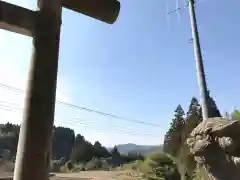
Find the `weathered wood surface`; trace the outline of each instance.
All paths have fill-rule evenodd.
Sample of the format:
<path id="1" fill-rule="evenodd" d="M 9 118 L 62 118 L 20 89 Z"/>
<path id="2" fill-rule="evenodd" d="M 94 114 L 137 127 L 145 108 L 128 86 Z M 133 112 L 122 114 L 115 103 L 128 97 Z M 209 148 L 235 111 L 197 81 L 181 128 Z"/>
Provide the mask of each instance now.
<path id="1" fill-rule="evenodd" d="M 22 7 L 11 4 L 6 2 L 0 1 L 0 29 L 2 29 L 17 33 L 28 36 L 32 36 L 32 32 L 33 32 L 37 16 L 38 13 Z"/>
<path id="2" fill-rule="evenodd" d="M 33 11 L 19 6 L 15 5 L 2 1 L 0 1 L 0 29 L 7 30 L 16 33 L 28 36 L 33 36 L 33 33 L 35 25 L 36 19 L 39 13 L 37 11 Z M 78 12 L 107 23 L 112 24 L 116 21 L 120 10 L 120 2 L 116 0 L 63 0 L 62 3 L 63 7 Z"/>
<path id="3" fill-rule="evenodd" d="M 35 23 L 33 43 L 33 51 L 30 68 L 29 67 L 28 84 L 24 108 L 24 114 L 20 130 L 19 139 L 14 172 L 14 180 L 48 180 L 49 153 L 49 149 L 51 142 L 52 133 L 54 121 L 54 117 L 56 97 L 57 74 L 58 68 L 58 63 L 61 19 L 61 10 L 62 8 L 59 0 L 39 0 L 38 7 L 39 11 L 39 15 Z"/>
<path id="4" fill-rule="evenodd" d="M 120 9 L 120 2 L 116 0 L 63 0 L 62 3 L 63 7 L 91 17 L 102 21 L 111 24 L 113 24 L 116 20 L 118 16 Z"/>
<path id="5" fill-rule="evenodd" d="M 61 177 L 53 177 L 49 179 L 52 180 L 91 180 L 91 178 L 85 179 L 87 178 L 75 178 Z M 13 180 L 13 177 L 1 177 L 0 180 Z"/>
<path id="6" fill-rule="evenodd" d="M 53 177 L 49 179 L 52 180 L 91 180 L 91 178 L 87 179 L 81 178 L 75 178 L 61 177 Z M 13 180 L 13 177 L 1 177 L 0 180 Z"/>
<path id="7" fill-rule="evenodd" d="M 58 63 L 58 56 L 60 36 L 61 16 L 61 9 L 64 7 L 110 24 L 113 24 L 116 20 L 118 16 L 120 8 L 120 3 L 116 0 L 38 0 L 38 11 L 32 11 L 15 5 L 0 1 L 0 28 L 17 33 L 29 36 L 33 36 L 33 43 L 34 51 L 32 58 L 29 75 L 27 93 L 25 104 L 23 121 L 22 122 L 20 132 L 16 160 L 16 165 L 14 175 L 14 180 L 44 180 L 48 179 L 47 175 L 48 171 L 49 153 L 49 149 L 54 119 Z"/>
<path id="8" fill-rule="evenodd" d="M 13 177 L 0 177 L 0 180 L 13 180 Z"/>

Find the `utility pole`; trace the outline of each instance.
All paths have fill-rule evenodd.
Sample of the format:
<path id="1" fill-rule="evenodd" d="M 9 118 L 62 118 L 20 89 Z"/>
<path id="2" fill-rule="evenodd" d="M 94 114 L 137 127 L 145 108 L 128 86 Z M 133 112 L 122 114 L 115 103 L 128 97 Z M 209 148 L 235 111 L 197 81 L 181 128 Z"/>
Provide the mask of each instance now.
<path id="1" fill-rule="evenodd" d="M 192 37 L 190 41 L 192 44 L 193 42 L 195 56 L 198 84 L 200 92 L 200 97 L 202 112 L 203 120 L 207 120 L 209 117 L 209 100 L 208 102 L 209 96 L 206 82 L 205 75 L 203 61 L 200 44 L 199 35 L 198 31 L 197 24 L 195 9 L 195 4 L 199 1 L 193 0 L 188 0 L 188 4 L 182 7 L 182 8 L 178 7 L 178 8 L 172 11 L 168 12 L 168 14 L 171 14 L 176 12 L 182 9 L 183 8 L 185 8 L 189 7 L 189 11 L 191 27 L 192 31 Z"/>
<path id="2" fill-rule="evenodd" d="M 205 76 L 204 68 L 201 50 L 199 36 L 197 25 L 197 23 L 195 11 L 195 0 L 188 0 L 189 4 L 189 9 L 190 19 L 192 31 L 192 37 L 194 49 L 196 64 L 197 76 L 200 93 L 200 99 L 201 103 L 203 120 L 207 120 L 209 116 L 209 114 L 208 109 L 209 111 L 208 104 L 208 93 L 206 81 Z"/>

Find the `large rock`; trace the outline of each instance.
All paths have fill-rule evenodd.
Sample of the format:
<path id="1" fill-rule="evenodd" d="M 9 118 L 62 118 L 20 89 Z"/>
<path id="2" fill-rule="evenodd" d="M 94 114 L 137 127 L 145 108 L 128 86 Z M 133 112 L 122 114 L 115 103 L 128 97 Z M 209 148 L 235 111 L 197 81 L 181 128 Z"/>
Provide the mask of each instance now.
<path id="1" fill-rule="evenodd" d="M 187 140 L 187 143 L 190 149 L 191 154 L 193 155 L 197 163 L 205 168 L 208 174 L 209 179 L 216 180 L 239 180 L 240 176 L 240 121 L 230 121 L 226 119 L 222 118 L 209 118 L 208 120 L 204 121 L 197 126 L 192 132 L 190 136 Z"/>

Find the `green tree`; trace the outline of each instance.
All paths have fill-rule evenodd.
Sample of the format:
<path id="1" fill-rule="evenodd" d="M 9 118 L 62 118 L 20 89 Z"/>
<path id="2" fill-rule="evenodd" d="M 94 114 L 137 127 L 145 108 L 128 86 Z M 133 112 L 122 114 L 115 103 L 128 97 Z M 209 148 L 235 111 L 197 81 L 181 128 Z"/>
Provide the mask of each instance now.
<path id="1" fill-rule="evenodd" d="M 164 179 L 169 180 L 180 180 L 181 178 L 181 177 L 178 171 L 175 160 L 167 154 L 160 152 L 150 155 L 144 162 L 144 163 L 148 170 L 147 171 L 145 174 L 145 178 L 151 180 L 160 180 L 164 178 Z"/>
<path id="2" fill-rule="evenodd" d="M 143 161 L 144 160 L 144 156 L 139 153 L 133 153 L 131 152 L 126 155 L 122 155 L 122 157 L 123 157 L 125 161 L 130 163 L 131 162 L 135 162 L 133 161 L 139 160 Z"/>
<path id="3" fill-rule="evenodd" d="M 117 148 L 117 146 L 113 146 L 115 147 L 111 150 L 110 154 L 111 152 L 112 157 L 117 157 L 121 156 Z"/>
<path id="4" fill-rule="evenodd" d="M 208 112 L 209 118 L 214 117 L 221 117 L 221 115 L 220 111 L 217 106 L 215 101 L 210 95 L 210 91 L 208 91 Z"/>
<path id="5" fill-rule="evenodd" d="M 201 107 L 196 97 L 193 97 L 191 100 L 187 114 L 186 119 L 185 128 L 184 132 L 185 136 L 184 141 L 187 137 L 192 131 L 202 120 L 202 116 Z"/>
<path id="6" fill-rule="evenodd" d="M 184 133 L 185 121 L 184 116 L 185 114 L 183 108 L 180 106 L 182 105 L 178 105 L 175 111 L 174 119 L 171 122 L 169 131 L 165 134 L 164 143 L 164 151 L 176 157 L 179 151 L 179 147 L 181 147 L 181 145 L 184 139 Z"/>
<path id="7" fill-rule="evenodd" d="M 179 153 L 177 158 L 177 162 L 179 165 L 179 170 L 181 173 L 187 175 L 185 174 L 191 175 L 195 169 L 196 168 L 196 164 L 194 160 L 193 156 L 190 155 L 190 152 L 188 147 L 186 143 L 186 140 L 189 135 L 196 126 L 202 121 L 202 117 L 201 108 L 199 103 L 196 97 L 193 97 L 191 100 L 188 111 L 187 113 L 185 126 L 184 131 L 184 140 L 181 146 L 180 147 L 180 153 Z"/>
<path id="8" fill-rule="evenodd" d="M 240 110 L 234 110 L 231 114 L 231 119 L 235 120 L 239 120 L 240 122 Z"/>
<path id="9" fill-rule="evenodd" d="M 84 136 L 77 134 L 72 151 L 71 158 L 72 161 L 77 162 L 85 162 L 91 160 L 93 156 L 93 145 L 89 142 L 85 140 Z"/>
<path id="10" fill-rule="evenodd" d="M 19 125 L 15 125 L 10 123 L 8 123 L 0 125 L 0 151 L 2 152 L 4 150 L 9 150 L 10 152 L 10 156 L 12 157 L 16 156 L 18 140 L 19 137 L 20 127 Z"/>
<path id="11" fill-rule="evenodd" d="M 84 138 L 81 134 L 77 134 L 75 138 L 75 133 L 73 129 L 68 128 L 64 127 L 54 127 L 52 142 L 52 157 L 54 160 L 54 165 L 55 163 L 59 169 L 61 162 L 65 163 L 70 159 L 73 161 L 80 161 L 85 162 L 90 160 L 94 157 L 99 158 L 106 158 L 112 156 L 110 152 L 97 141 L 93 145 Z M 19 135 L 20 130 L 20 126 L 9 123 L 4 124 L 0 124 L 0 155 L 5 152 L 10 152 L 8 158 L 15 159 L 16 154 Z"/>
<path id="12" fill-rule="evenodd" d="M 59 127 L 54 127 L 54 130 L 52 142 L 52 155 L 55 159 L 59 159 L 63 157 L 67 158 L 68 160 L 71 153 L 75 138 L 75 135 L 74 130 L 70 129 L 71 128 Z"/>
<path id="13" fill-rule="evenodd" d="M 99 141 L 96 141 L 93 146 L 93 153 L 94 157 L 101 158 L 101 157 L 106 158 L 111 156 L 111 155 L 108 150 L 104 147 L 103 147 Z"/>

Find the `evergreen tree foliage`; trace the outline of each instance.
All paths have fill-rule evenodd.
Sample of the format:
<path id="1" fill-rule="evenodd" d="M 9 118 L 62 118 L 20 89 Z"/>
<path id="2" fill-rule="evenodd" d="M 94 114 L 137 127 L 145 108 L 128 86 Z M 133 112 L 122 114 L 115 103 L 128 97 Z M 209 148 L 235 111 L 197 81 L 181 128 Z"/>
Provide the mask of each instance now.
<path id="1" fill-rule="evenodd" d="M 111 156 L 110 152 L 104 147 L 103 147 L 99 141 L 96 141 L 93 146 L 93 151 L 94 157 L 99 158 L 106 158 Z"/>
<path id="2" fill-rule="evenodd" d="M 145 178 L 149 180 L 163 180 L 161 179 L 170 180 L 180 180 L 181 178 L 181 177 L 177 169 L 177 167 L 174 158 L 164 153 L 158 152 L 160 153 L 155 153 L 151 155 L 147 158 L 145 162 L 147 167 L 149 167 L 150 171 L 149 171 L 145 174 Z"/>
<path id="3" fill-rule="evenodd" d="M 121 156 L 116 146 L 113 146 L 115 147 L 111 150 L 110 154 L 111 152 L 112 157 L 120 157 Z"/>
<path id="4" fill-rule="evenodd" d="M 209 114 L 209 118 L 214 117 L 221 117 L 221 115 L 220 111 L 217 106 L 215 101 L 210 95 L 210 91 L 208 91 L 208 100 L 209 110 L 208 108 Z"/>
<path id="5" fill-rule="evenodd" d="M 199 170 L 193 157 L 190 152 L 188 147 L 186 143 L 187 138 L 195 127 L 203 120 L 201 107 L 196 97 L 192 97 L 188 110 L 184 118 L 184 111 L 179 104 L 175 112 L 174 118 L 172 121 L 169 129 L 166 133 L 164 139 L 164 145 L 163 149 L 165 152 L 170 154 L 176 158 L 176 162 L 178 165 L 178 169 L 181 174 L 183 179 L 191 179 Z M 209 90 L 208 93 L 209 117 L 221 117 L 221 114 L 214 100 L 210 95 Z"/>
<path id="6" fill-rule="evenodd" d="M 179 147 L 180 147 L 183 141 L 184 133 L 185 121 L 184 116 L 185 114 L 183 108 L 180 106 L 182 105 L 178 105 L 175 111 L 174 118 L 171 123 L 169 131 L 166 134 L 164 140 L 164 151 L 174 156 L 176 156 L 179 151 Z"/>
<path id="7" fill-rule="evenodd" d="M 54 159 L 59 159 L 63 157 L 64 157 L 67 159 L 68 159 L 71 153 L 72 149 L 75 139 L 75 135 L 74 130 L 70 129 L 71 128 L 59 127 L 54 127 L 54 130 L 52 142 L 52 155 Z"/>
<path id="8" fill-rule="evenodd" d="M 199 103 L 196 97 L 193 97 L 191 100 L 188 111 L 187 113 L 185 126 L 184 131 L 184 140 L 180 148 L 181 149 L 179 154 L 178 157 L 178 163 L 182 165 L 180 170 L 182 174 L 185 172 L 185 174 L 191 175 L 195 169 L 196 168 L 196 164 L 193 157 L 191 155 L 188 146 L 187 148 L 186 140 L 189 135 L 196 126 L 202 121 L 202 117 L 201 108 Z"/>
<path id="9" fill-rule="evenodd" d="M 240 122 L 240 110 L 236 110 L 236 108 L 231 114 L 231 119 L 234 120 L 239 120 Z"/>
<path id="10" fill-rule="evenodd" d="M 52 141 L 52 159 L 58 160 L 63 159 L 66 161 L 70 159 L 76 162 L 82 161 L 84 162 L 90 160 L 94 157 L 99 158 L 106 158 L 111 156 L 110 152 L 97 141 L 93 145 L 89 142 L 85 140 L 84 136 L 77 134 L 75 137 L 75 133 L 73 129 L 62 127 L 54 127 L 54 131 Z M 17 148 L 20 129 L 20 126 L 9 123 L 4 124 L 0 124 L 0 155 L 7 149 L 10 153 L 10 158 L 15 159 Z"/>
<path id="11" fill-rule="evenodd" d="M 200 105 L 196 97 L 193 97 L 191 100 L 187 114 L 186 119 L 185 129 L 184 132 L 185 136 L 184 136 L 186 140 L 187 137 L 191 132 L 202 120 L 202 114 Z"/>

